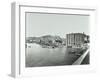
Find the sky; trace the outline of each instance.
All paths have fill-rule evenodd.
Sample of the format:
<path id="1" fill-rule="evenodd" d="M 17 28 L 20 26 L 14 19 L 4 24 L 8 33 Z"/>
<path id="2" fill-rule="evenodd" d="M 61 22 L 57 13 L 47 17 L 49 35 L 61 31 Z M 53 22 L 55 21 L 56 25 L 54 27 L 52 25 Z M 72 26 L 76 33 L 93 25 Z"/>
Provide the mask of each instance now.
<path id="1" fill-rule="evenodd" d="M 56 35 L 61 37 L 64 38 L 66 37 L 66 34 L 71 33 L 82 33 L 84 32 L 85 34 L 89 34 L 89 16 L 79 15 L 71 15 L 65 14 L 67 15 L 59 14 L 55 14 L 39 13 L 28 13 L 30 12 L 26 13 L 26 23 L 25 21 L 26 25 L 26 37 L 37 37 L 47 35 L 51 35 L 55 36 Z"/>

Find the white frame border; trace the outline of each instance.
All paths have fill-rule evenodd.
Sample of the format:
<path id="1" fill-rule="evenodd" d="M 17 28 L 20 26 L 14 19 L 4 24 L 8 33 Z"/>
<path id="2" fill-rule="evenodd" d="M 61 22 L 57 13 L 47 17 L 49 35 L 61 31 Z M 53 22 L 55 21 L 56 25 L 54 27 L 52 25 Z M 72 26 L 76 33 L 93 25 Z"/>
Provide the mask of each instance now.
<path id="1" fill-rule="evenodd" d="M 12 48 L 11 53 L 12 51 L 11 58 L 12 58 L 11 63 L 11 75 L 14 77 L 28 76 L 41 75 L 52 75 L 60 72 L 60 74 L 69 73 L 84 72 L 88 72 L 95 71 L 96 69 L 96 65 L 95 61 L 96 63 L 95 57 L 96 59 L 96 54 L 93 53 L 93 46 L 96 46 L 94 45 L 96 44 L 92 43 L 90 49 L 92 55 L 92 52 L 93 54 L 92 57 L 93 64 L 89 65 L 72 66 L 68 66 L 64 67 L 66 66 L 54 67 L 55 66 L 48 68 L 50 67 L 42 67 L 37 68 L 37 67 L 32 69 L 28 69 L 28 70 L 24 67 L 22 66 L 26 64 L 23 63 L 22 57 L 19 57 L 23 55 L 25 51 L 24 52 L 22 41 L 26 41 L 24 39 L 25 36 L 23 36 L 25 32 L 25 28 L 21 26 L 26 26 L 23 24 L 21 24 L 25 18 L 21 16 L 19 16 L 23 14 L 23 12 L 27 11 L 27 9 L 22 9 L 21 11 L 22 6 L 23 8 L 26 7 L 30 8 L 29 7 L 31 8 L 28 10 L 32 11 L 30 9 L 34 10 L 32 8 L 32 7 L 35 8 L 39 8 L 39 11 L 37 10 L 39 12 L 41 12 L 41 8 L 43 8 L 47 10 L 45 11 L 50 11 L 47 9 L 58 9 L 58 13 L 60 8 L 61 11 L 64 11 L 67 9 L 73 13 L 75 14 L 76 11 L 76 15 L 78 13 L 83 14 L 87 14 L 92 15 L 90 21 L 91 19 L 91 25 L 90 23 L 91 29 L 90 33 L 91 39 L 90 37 L 91 41 L 92 42 L 96 41 L 95 40 L 94 37 L 95 39 L 95 20 L 96 8 L 87 8 L 83 7 L 75 8 L 71 7 L 71 6 L 67 8 L 61 7 L 55 7 L 39 6 L 32 6 L 32 4 L 14 3 L 16 2 L 12 3 L 12 19 L 11 23 L 12 21 L 11 27 L 12 25 L 12 34 L 11 32 L 12 38 Z M 84 10 L 83 11 L 83 12 L 80 11 Z M 65 12 L 61 12 L 63 13 Z"/>

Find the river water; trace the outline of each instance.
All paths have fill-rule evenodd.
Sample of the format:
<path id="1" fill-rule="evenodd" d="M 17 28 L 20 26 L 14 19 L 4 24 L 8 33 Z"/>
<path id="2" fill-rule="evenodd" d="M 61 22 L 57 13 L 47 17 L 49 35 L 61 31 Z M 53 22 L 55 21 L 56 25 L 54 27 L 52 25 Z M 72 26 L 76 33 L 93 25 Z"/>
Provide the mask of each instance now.
<path id="1" fill-rule="evenodd" d="M 65 46 L 61 48 L 43 48 L 39 45 L 34 43 L 30 43 L 32 44 L 27 44 L 26 53 L 26 60 L 25 58 L 26 62 L 25 60 L 26 64 L 26 67 L 33 67 L 46 66 L 50 66 L 65 65 L 70 63 L 68 62 L 70 62 L 68 58 L 69 58 L 68 55 L 69 57 L 68 52 L 66 46 Z"/>

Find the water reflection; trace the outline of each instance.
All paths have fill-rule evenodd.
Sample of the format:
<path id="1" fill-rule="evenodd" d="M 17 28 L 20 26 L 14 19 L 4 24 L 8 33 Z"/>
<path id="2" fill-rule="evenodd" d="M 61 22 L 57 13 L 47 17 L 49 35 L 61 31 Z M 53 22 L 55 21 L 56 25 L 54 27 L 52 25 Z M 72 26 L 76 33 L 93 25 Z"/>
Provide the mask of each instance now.
<path id="1" fill-rule="evenodd" d="M 26 67 L 30 67 L 41 66 L 50 66 L 63 65 L 72 64 L 72 60 L 70 60 L 70 58 L 74 58 L 68 54 L 68 50 L 67 50 L 66 46 L 59 48 L 43 48 L 39 45 L 38 44 L 34 44 L 30 43 L 32 44 L 27 44 L 26 53 Z"/>

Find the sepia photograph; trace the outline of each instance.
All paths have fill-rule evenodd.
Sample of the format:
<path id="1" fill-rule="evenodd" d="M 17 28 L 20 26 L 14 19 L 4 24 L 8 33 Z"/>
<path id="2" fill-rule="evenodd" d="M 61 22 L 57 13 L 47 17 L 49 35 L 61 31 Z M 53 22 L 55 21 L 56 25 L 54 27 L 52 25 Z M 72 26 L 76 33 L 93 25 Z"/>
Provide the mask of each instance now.
<path id="1" fill-rule="evenodd" d="M 81 14 L 74 14 L 54 13 L 36 12 L 25 12 L 25 65 L 27 68 L 30 67 L 34 67 L 51 66 L 64 66 L 72 65 L 70 66 L 77 65 L 89 65 L 90 63 L 90 49 L 89 51 L 90 43 L 89 26 L 89 15 Z"/>

